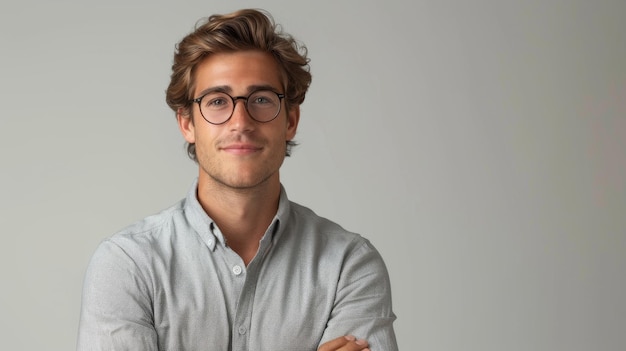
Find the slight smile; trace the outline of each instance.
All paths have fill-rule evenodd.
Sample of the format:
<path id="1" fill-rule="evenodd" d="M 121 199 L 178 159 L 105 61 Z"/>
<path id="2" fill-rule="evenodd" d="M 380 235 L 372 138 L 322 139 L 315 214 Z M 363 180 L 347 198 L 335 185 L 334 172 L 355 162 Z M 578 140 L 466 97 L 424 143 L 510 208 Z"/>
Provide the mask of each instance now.
<path id="1" fill-rule="evenodd" d="M 239 143 L 235 144 L 231 144 L 220 149 L 228 153 L 239 155 L 247 155 L 255 153 L 261 150 L 262 148 L 251 144 Z"/>

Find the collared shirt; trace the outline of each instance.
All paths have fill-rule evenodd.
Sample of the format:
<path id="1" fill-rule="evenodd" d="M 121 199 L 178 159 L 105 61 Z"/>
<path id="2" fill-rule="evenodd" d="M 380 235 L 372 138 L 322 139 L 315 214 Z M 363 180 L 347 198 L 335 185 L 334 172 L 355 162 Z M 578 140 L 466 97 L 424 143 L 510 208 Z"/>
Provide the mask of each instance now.
<path id="1" fill-rule="evenodd" d="M 77 350 L 187 351 L 200 350 L 314 351 L 323 343 L 340 336 L 350 334 L 368 340 L 372 351 L 395 351 L 397 347 L 393 326 L 395 316 L 392 310 L 389 277 L 382 258 L 369 241 L 316 214 L 309 209 L 289 201 L 282 186 L 278 211 L 260 242 L 257 254 L 248 265 L 231 249 L 215 223 L 201 207 L 196 197 L 197 180 L 187 197 L 172 207 L 156 215 L 148 217 L 103 241 L 93 255 L 85 278 Z"/>

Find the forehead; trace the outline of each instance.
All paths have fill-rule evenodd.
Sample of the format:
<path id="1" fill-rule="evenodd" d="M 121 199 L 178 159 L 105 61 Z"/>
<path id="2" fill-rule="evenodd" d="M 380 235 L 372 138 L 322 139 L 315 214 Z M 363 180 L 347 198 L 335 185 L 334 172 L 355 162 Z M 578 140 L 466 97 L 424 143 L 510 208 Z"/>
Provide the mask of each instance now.
<path id="1" fill-rule="evenodd" d="M 269 53 L 257 51 L 239 51 L 233 52 L 212 54 L 199 63 L 194 73 L 194 97 L 200 92 L 215 87 L 226 87 L 236 94 L 242 94 L 249 91 L 251 87 L 262 85 L 271 86 L 279 92 L 283 91 L 282 77 L 280 69 L 276 59 Z"/>

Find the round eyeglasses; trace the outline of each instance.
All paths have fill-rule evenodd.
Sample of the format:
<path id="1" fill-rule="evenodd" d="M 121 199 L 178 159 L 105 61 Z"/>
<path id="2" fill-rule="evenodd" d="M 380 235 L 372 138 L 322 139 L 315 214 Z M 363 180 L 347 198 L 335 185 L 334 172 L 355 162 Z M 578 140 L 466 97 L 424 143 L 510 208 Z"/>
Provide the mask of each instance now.
<path id="1" fill-rule="evenodd" d="M 252 119 L 258 122 L 264 123 L 269 122 L 277 117 L 281 109 L 281 102 L 285 95 L 269 90 L 258 90 L 251 93 L 247 96 L 238 96 L 234 97 L 224 92 L 219 91 L 209 92 L 191 101 L 198 104 L 202 116 L 207 122 L 215 125 L 219 125 L 225 123 L 232 117 L 236 104 L 237 100 L 244 100 L 244 105 L 247 112 Z"/>

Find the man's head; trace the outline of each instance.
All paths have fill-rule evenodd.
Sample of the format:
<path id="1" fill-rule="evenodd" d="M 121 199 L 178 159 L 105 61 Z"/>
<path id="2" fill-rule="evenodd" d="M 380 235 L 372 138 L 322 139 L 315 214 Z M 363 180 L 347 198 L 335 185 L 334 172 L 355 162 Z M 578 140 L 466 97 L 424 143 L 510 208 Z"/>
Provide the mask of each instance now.
<path id="1" fill-rule="evenodd" d="M 194 93 L 196 86 L 195 76 L 198 66 L 206 59 L 212 55 L 220 53 L 231 53 L 243 51 L 261 51 L 272 55 L 276 62 L 280 72 L 285 97 L 284 101 L 286 110 L 297 107 L 303 102 L 311 80 L 311 75 L 309 71 L 306 48 L 298 43 L 289 35 L 281 32 L 280 28 L 273 21 L 270 15 L 257 10 L 247 9 L 224 15 L 213 15 L 196 27 L 195 31 L 183 38 L 177 47 L 172 68 L 171 80 L 166 93 L 166 100 L 169 106 L 180 116 L 193 117 Z M 195 143 L 188 143 L 188 155 L 197 162 L 196 147 Z M 288 140 L 286 151 L 288 156 L 293 142 Z"/>

